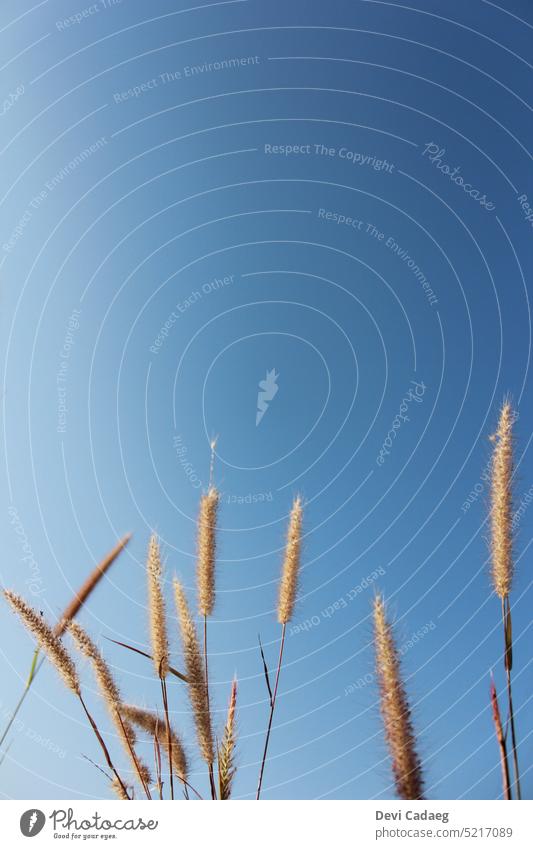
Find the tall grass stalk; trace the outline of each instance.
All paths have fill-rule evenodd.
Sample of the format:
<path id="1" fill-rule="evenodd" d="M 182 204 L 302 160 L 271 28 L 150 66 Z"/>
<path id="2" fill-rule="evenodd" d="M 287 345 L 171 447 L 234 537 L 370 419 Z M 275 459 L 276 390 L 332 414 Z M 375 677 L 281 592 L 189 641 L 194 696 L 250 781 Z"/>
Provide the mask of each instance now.
<path id="1" fill-rule="evenodd" d="M 208 634 L 207 618 L 213 613 L 215 601 L 216 531 L 217 516 L 219 503 L 219 493 L 212 483 L 215 444 L 212 444 L 210 478 L 211 482 L 208 491 L 201 497 L 198 521 L 197 568 L 198 606 L 200 616 L 203 617 L 203 649 L 206 711 L 209 711 L 209 703 Z M 215 787 L 214 781 L 213 764 L 209 764 L 211 790 Z"/>
<path id="2" fill-rule="evenodd" d="M 154 664 L 160 683 L 166 725 L 167 745 L 169 752 L 169 778 L 171 799 L 174 799 L 173 761 L 172 754 L 172 737 L 170 725 L 166 679 L 169 669 L 169 646 L 167 629 L 165 604 L 162 589 L 162 569 L 159 544 L 156 535 L 152 534 L 150 540 L 147 561 L 147 569 L 152 655 Z"/>
<path id="3" fill-rule="evenodd" d="M 294 502 L 290 514 L 286 545 L 279 590 L 278 607 L 278 620 L 282 627 L 279 654 L 274 687 L 270 701 L 270 709 L 265 741 L 258 780 L 256 795 L 256 800 L 260 799 L 263 779 L 272 727 L 282 665 L 286 634 L 286 627 L 293 615 L 297 592 L 300 568 L 302 531 L 303 509 L 301 498 L 297 497 Z"/>
<path id="4" fill-rule="evenodd" d="M 205 669 L 196 630 L 189 607 L 184 590 L 179 581 L 175 578 L 174 583 L 175 600 L 181 633 L 184 660 L 187 674 L 189 695 L 200 752 L 208 768 L 212 799 L 216 799 L 216 788 L 214 784 L 214 745 L 211 720 L 210 704 L 206 694 L 205 675 Z"/>
<path id="5" fill-rule="evenodd" d="M 82 696 L 79 676 L 74 662 L 54 629 L 45 622 L 44 618 L 18 595 L 10 591 L 4 591 L 4 596 L 12 608 L 18 615 L 27 629 L 34 637 L 62 679 L 65 685 L 78 699 L 101 747 L 108 766 L 121 786 L 124 793 L 129 798 L 125 785 L 113 764 L 110 754 L 96 723 L 89 711 Z"/>
<path id="6" fill-rule="evenodd" d="M 490 523 L 491 529 L 490 548 L 492 567 L 492 582 L 495 593 L 500 598 L 504 641 L 504 664 L 506 677 L 508 709 L 514 772 L 513 788 L 517 799 L 521 799 L 521 790 L 517 738 L 512 691 L 513 646 L 510 595 L 514 573 L 513 540 L 513 503 L 514 441 L 513 426 L 516 417 L 510 402 L 507 398 L 502 405 L 496 432 L 491 438 L 494 445 L 491 464 L 490 499 Z"/>
<path id="7" fill-rule="evenodd" d="M 57 636 L 61 636 L 67 625 L 76 615 L 103 576 L 129 542 L 132 536 L 129 532 L 122 538 L 112 550 L 98 565 L 91 573 L 64 610 L 53 631 Z M 14 709 L 0 738 L 0 749 L 3 744 L 27 696 L 33 682 L 44 661 L 43 657 L 39 662 L 39 648 L 37 647 L 34 652 L 27 681 L 20 697 Z"/>

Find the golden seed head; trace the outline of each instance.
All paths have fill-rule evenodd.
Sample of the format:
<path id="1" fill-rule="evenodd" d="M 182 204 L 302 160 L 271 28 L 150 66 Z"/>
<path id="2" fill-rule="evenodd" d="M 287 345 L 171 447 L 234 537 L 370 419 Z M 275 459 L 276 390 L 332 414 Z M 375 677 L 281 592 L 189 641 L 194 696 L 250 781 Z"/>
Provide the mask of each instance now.
<path id="1" fill-rule="evenodd" d="M 10 591 L 5 591 L 4 595 L 11 606 L 20 617 L 26 627 L 33 635 L 61 676 L 65 684 L 75 695 L 80 696 L 80 683 L 74 662 L 59 638 L 41 616 L 18 595 Z"/>
<path id="2" fill-rule="evenodd" d="M 150 771 L 134 753 L 134 747 L 136 743 L 136 736 L 133 726 L 124 718 L 122 701 L 119 689 L 114 679 L 112 672 L 99 649 L 84 629 L 76 621 L 68 623 L 68 630 L 81 654 L 91 661 L 96 680 L 101 694 L 111 719 L 128 757 L 131 761 L 134 770 L 143 784 L 151 784 L 151 778 Z"/>
<path id="3" fill-rule="evenodd" d="M 490 547 L 492 566 L 492 582 L 496 594 L 503 599 L 509 595 L 511 588 L 514 568 L 513 559 L 513 494 L 512 489 L 513 467 L 513 432 L 514 414 L 510 403 L 506 400 L 502 407 L 496 432 L 492 438 L 494 445 L 491 464 L 490 509 L 491 537 Z"/>
<path id="4" fill-rule="evenodd" d="M 279 588 L 278 611 L 278 621 L 282 624 L 288 623 L 292 617 L 296 599 L 300 566 L 303 507 L 300 497 L 296 497 L 291 510 L 281 579 Z"/>
<path id="5" fill-rule="evenodd" d="M 166 724 L 165 720 L 160 719 L 157 713 L 132 705 L 122 705 L 122 711 L 127 720 L 157 739 L 168 757 L 168 742 Z M 188 766 L 186 754 L 179 735 L 170 727 L 173 770 L 181 780 L 186 781 L 188 774 Z"/>
<path id="6" fill-rule="evenodd" d="M 123 785 L 120 782 L 116 776 L 112 780 L 111 786 L 113 791 L 120 800 L 130 800 L 130 798 L 125 790 Z"/>
<path id="7" fill-rule="evenodd" d="M 392 761 L 392 766 L 397 792 L 401 799 L 423 799 L 423 780 L 421 764 L 416 749 L 416 744 L 409 704 L 401 675 L 400 658 L 395 644 L 391 626 L 387 620 L 383 598 L 378 595 L 374 602 L 374 634 L 377 678 L 379 683 L 381 699 L 381 710 L 385 731 L 385 735 Z"/>
<path id="8" fill-rule="evenodd" d="M 164 678 L 168 675 L 169 661 L 169 646 L 166 622 L 166 615 L 165 606 L 161 583 L 162 579 L 162 571 L 159 546 L 156 534 L 152 534 L 149 544 L 147 564 L 149 606 L 151 641 L 154 666 L 158 677 Z"/>
<path id="9" fill-rule="evenodd" d="M 200 615 L 207 616 L 212 614 L 215 601 L 215 571 L 216 549 L 216 527 L 219 502 L 219 491 L 212 485 L 206 494 L 201 497 L 198 521 L 197 566 L 198 601 Z"/>
<path id="10" fill-rule="evenodd" d="M 174 585 L 176 606 L 179 620 L 182 640 L 184 660 L 188 679 L 188 690 L 194 718 L 197 736 L 203 759 L 209 764 L 214 764 L 214 749 L 210 708 L 204 674 L 204 666 L 196 631 L 184 591 L 180 583 L 175 578 Z"/>
<path id="11" fill-rule="evenodd" d="M 107 556 L 101 561 L 91 573 L 72 599 L 63 612 L 58 623 L 54 628 L 54 632 L 57 636 L 61 636 L 64 632 L 68 623 L 76 616 L 80 609 L 102 578 L 121 552 L 126 546 L 131 538 L 131 534 L 126 534 L 117 544 Z"/>
<path id="12" fill-rule="evenodd" d="M 219 799 L 226 800 L 230 799 L 233 780 L 236 772 L 235 761 L 236 734 L 235 723 L 235 718 L 237 694 L 237 682 L 235 679 L 232 684 L 232 688 L 228 710 L 227 718 L 222 741 L 218 753 L 219 785 Z"/>

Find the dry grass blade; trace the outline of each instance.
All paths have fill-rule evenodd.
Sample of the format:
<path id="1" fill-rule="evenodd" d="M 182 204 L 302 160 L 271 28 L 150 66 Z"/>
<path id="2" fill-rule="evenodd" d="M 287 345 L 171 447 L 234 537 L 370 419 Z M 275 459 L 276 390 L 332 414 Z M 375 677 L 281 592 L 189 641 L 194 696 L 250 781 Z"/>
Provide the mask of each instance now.
<path id="1" fill-rule="evenodd" d="M 263 670 L 270 701 L 270 706 L 272 706 L 273 699 L 273 695 L 270 682 L 270 678 L 268 669 L 260 636 L 258 634 L 258 638 L 263 667 Z"/>
<path id="2" fill-rule="evenodd" d="M 128 644 L 109 638 L 105 638 L 107 639 L 115 644 L 125 648 L 144 657 L 148 659 L 153 660 L 153 656 L 148 653 Z M 188 682 L 187 677 L 170 665 L 168 668 L 169 673 L 180 679 L 182 681 L 186 683 Z"/>
<path id="3" fill-rule="evenodd" d="M 130 723 L 124 719 L 120 692 L 109 667 L 99 650 L 87 633 L 77 622 L 70 622 L 68 629 L 74 640 L 79 651 L 91 661 L 97 683 L 107 709 L 126 752 L 132 763 L 135 771 L 148 797 L 151 777 L 148 767 L 141 762 L 135 752 L 136 734 Z"/>
<path id="4" fill-rule="evenodd" d="M 26 628 L 30 631 L 63 679 L 66 686 L 76 695 L 80 696 L 80 684 L 75 665 L 60 639 L 53 630 L 44 620 L 42 616 L 25 602 L 20 596 L 10 591 L 3 591 L 9 604 L 22 620 Z"/>
<path id="5" fill-rule="evenodd" d="M 219 798 L 222 800 L 229 800 L 231 796 L 232 785 L 236 771 L 235 762 L 236 733 L 235 720 L 237 693 L 237 682 L 235 679 L 232 684 L 232 688 L 225 727 L 222 742 L 219 748 L 218 753 L 219 789 Z"/>
<path id="6" fill-rule="evenodd" d="M 377 677 L 379 681 L 381 697 L 381 708 L 386 738 L 391 756 L 393 773 L 398 794 L 403 800 L 423 799 L 423 780 L 421 764 L 416 749 L 416 744 L 409 704 L 401 675 L 400 660 L 393 636 L 391 626 L 387 620 L 382 596 L 377 596 L 374 602 L 374 633 Z"/>
<path id="7" fill-rule="evenodd" d="M 278 621 L 282 624 L 287 624 L 292 617 L 295 605 L 300 567 L 301 541 L 303 510 L 301 499 L 297 497 L 293 504 L 290 515 L 286 547 L 279 592 L 278 609 Z"/>

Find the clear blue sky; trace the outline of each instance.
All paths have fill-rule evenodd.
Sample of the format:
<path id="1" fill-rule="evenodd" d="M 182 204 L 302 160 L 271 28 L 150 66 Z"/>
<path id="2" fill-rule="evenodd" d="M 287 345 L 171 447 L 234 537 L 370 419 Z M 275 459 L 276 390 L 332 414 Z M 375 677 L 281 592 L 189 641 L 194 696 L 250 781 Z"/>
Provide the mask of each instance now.
<path id="1" fill-rule="evenodd" d="M 500 793 L 500 772 L 488 701 L 490 669 L 503 689 L 499 608 L 488 579 L 485 469 L 500 401 L 510 391 L 518 411 L 516 501 L 532 487 L 529 282 L 532 274 L 531 51 L 533 20 L 528 0 L 428 0 L 411 5 L 374 0 L 196 3 L 5 1 L 0 16 L 2 54 L 0 298 L 2 384 L 1 583 L 22 593 L 53 621 L 88 571 L 126 530 L 135 538 L 79 618 L 103 644 L 127 699 L 153 707 L 157 698 L 149 664 L 105 642 L 104 636 L 148 646 L 143 560 L 151 528 L 161 535 L 169 582 L 178 573 L 194 598 L 195 510 L 209 475 L 209 438 L 219 436 L 214 478 L 222 493 L 217 605 L 211 630 L 213 695 L 221 725 L 234 672 L 239 678 L 239 769 L 234 794 L 248 798 L 254 791 L 268 710 L 256 638 L 260 632 L 270 664 L 277 656 L 276 592 L 288 509 L 296 492 L 306 499 L 305 567 L 286 659 L 264 788 L 264 798 L 374 798 L 394 795 L 377 708 L 369 614 L 375 587 L 384 591 L 394 618 L 431 798 L 494 798 Z M 109 793 L 103 778 L 82 756 L 100 757 L 78 706 L 46 667 L 25 706 L 0 773 L 0 794 L 13 798 L 103 797 Z M 518 525 L 515 588 L 515 696 L 525 796 L 533 796 L 533 734 L 530 570 L 533 511 L 526 509 Z M 32 652 L 31 642 L 4 604 L 0 614 L 0 715 L 7 716 L 22 686 Z M 184 688 L 171 683 L 172 718 L 189 741 L 196 782 L 205 789 L 205 774 L 193 743 Z M 277 391 L 256 426 L 259 385 L 274 368 Z M 103 724 L 89 670 L 82 668 L 89 700 Z M 171 620 L 175 665 L 181 664 L 175 619 Z"/>

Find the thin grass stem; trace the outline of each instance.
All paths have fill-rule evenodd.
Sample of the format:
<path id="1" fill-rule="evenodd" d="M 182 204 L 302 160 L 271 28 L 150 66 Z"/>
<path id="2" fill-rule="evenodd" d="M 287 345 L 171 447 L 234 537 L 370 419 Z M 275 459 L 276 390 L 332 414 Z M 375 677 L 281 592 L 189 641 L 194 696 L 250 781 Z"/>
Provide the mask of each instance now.
<path id="1" fill-rule="evenodd" d="M 275 683 L 272 697 L 264 749 L 261 764 L 256 795 L 256 800 L 260 800 L 264 772 L 268 750 L 277 695 L 283 656 L 286 632 L 286 623 L 283 623 L 279 655 Z"/>

